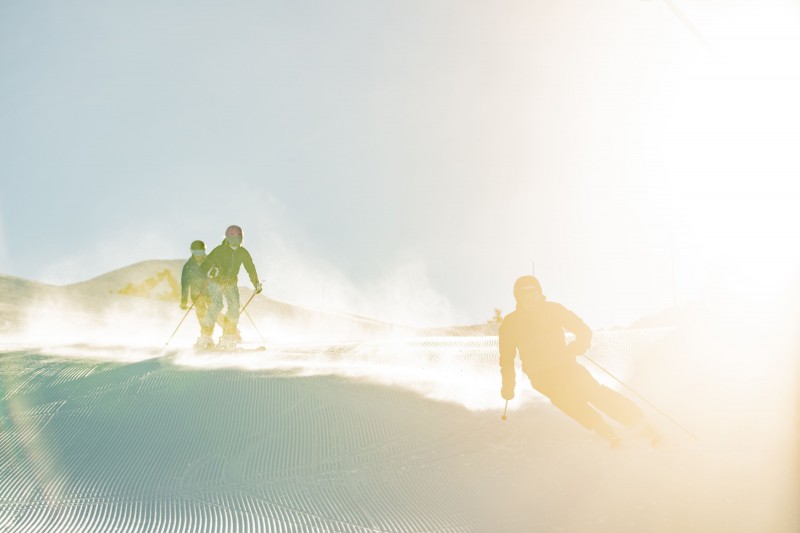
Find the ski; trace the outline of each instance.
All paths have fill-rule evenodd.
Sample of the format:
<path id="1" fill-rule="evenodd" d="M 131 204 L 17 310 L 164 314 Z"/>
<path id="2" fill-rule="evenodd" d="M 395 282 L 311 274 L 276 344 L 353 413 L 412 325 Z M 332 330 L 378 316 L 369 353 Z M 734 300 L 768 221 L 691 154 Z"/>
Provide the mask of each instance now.
<path id="1" fill-rule="evenodd" d="M 247 347 L 236 346 L 230 347 L 225 347 L 211 346 L 206 348 L 196 347 L 193 348 L 195 352 L 202 353 L 232 353 L 255 352 L 267 351 L 265 346 Z"/>

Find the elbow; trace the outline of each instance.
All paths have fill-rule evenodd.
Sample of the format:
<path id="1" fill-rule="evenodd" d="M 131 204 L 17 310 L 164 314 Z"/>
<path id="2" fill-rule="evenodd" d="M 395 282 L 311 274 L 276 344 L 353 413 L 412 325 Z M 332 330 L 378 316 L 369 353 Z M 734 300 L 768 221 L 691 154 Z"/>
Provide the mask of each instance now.
<path id="1" fill-rule="evenodd" d="M 574 342 L 574 353 L 577 355 L 581 355 L 587 352 L 591 347 L 591 337 L 584 339 L 579 342 Z"/>

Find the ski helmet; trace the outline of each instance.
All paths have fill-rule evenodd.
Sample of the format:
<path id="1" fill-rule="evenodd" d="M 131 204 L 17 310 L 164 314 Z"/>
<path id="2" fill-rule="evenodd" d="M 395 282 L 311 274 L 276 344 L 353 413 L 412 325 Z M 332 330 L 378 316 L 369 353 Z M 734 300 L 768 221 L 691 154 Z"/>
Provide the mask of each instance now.
<path id="1" fill-rule="evenodd" d="M 230 225 L 226 230 L 225 235 L 226 237 L 231 236 L 243 236 L 243 234 L 242 230 L 239 226 L 235 225 Z"/>
<path id="2" fill-rule="evenodd" d="M 541 285 L 537 278 L 531 275 L 526 275 L 517 279 L 514 285 L 514 296 L 518 299 L 523 292 L 531 291 L 540 296 L 542 295 L 542 290 Z"/>
<path id="3" fill-rule="evenodd" d="M 205 250 L 205 245 L 203 241 L 199 240 L 196 240 L 192 242 L 190 246 L 190 250 Z"/>

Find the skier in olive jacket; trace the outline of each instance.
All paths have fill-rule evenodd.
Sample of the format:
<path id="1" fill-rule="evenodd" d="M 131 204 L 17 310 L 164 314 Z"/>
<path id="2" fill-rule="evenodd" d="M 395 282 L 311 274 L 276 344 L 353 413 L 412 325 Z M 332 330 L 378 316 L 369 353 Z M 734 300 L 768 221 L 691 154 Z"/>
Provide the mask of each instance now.
<path id="1" fill-rule="evenodd" d="M 196 240 L 191 243 L 190 248 L 192 255 L 182 268 L 181 281 L 181 298 L 180 307 L 185 310 L 189 309 L 188 301 L 190 296 L 194 306 L 197 318 L 202 330 L 205 317 L 207 313 L 210 302 L 210 298 L 206 289 L 207 281 L 205 276 L 202 271 L 202 264 L 206 257 L 205 244 L 201 240 Z M 202 336 L 198 341 L 201 342 Z"/>
<path id="2" fill-rule="evenodd" d="M 578 316 L 560 304 L 546 301 L 539 282 L 534 276 L 522 276 L 514 284 L 514 295 L 517 302 L 517 309 L 506 316 L 500 326 L 499 337 L 500 365 L 502 381 L 501 396 L 507 400 L 513 399 L 515 391 L 515 359 L 518 351 L 522 369 L 527 375 L 533 388 L 550 399 L 555 406 L 588 429 L 607 439 L 612 446 L 619 445 L 619 438 L 598 411 L 602 412 L 626 426 L 636 428 L 655 445 L 660 436 L 645 420 L 644 414 L 632 401 L 615 391 L 598 383 L 586 368 L 576 362 L 576 357 L 586 352 L 591 345 L 592 331 Z M 568 344 L 565 337 L 565 330 L 575 334 L 575 340 Z"/>
<path id="3" fill-rule="evenodd" d="M 202 264 L 201 269 L 205 277 L 209 279 L 207 290 L 212 300 L 203 323 L 202 338 L 206 347 L 213 345 L 212 335 L 215 322 L 225 302 L 227 309 L 220 346 L 225 347 L 233 347 L 239 340 L 237 330 L 240 311 L 240 297 L 237 283 L 240 268 L 243 264 L 258 295 L 262 290 L 250 253 L 241 245 L 243 237 L 242 229 L 238 226 L 232 225 L 227 228 L 224 241 L 208 255 Z"/>

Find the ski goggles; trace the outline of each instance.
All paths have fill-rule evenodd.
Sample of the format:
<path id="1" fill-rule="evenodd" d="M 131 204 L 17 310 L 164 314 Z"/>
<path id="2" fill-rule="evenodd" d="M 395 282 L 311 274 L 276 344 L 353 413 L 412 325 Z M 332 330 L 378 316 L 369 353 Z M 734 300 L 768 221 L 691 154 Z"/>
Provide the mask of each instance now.
<path id="1" fill-rule="evenodd" d="M 532 300 L 538 300 L 542 299 L 542 295 L 541 290 L 537 287 L 518 287 L 514 294 L 516 299 L 519 300 L 529 301 Z"/>
<path id="2" fill-rule="evenodd" d="M 206 255 L 206 254 L 205 250 L 202 250 L 195 249 L 191 250 L 192 255 L 196 257 Z"/>
<path id="3" fill-rule="evenodd" d="M 539 287 L 533 286 L 524 286 L 522 287 L 518 287 L 515 292 L 518 293 L 524 293 L 529 294 L 536 293 L 540 292 L 540 291 Z"/>

